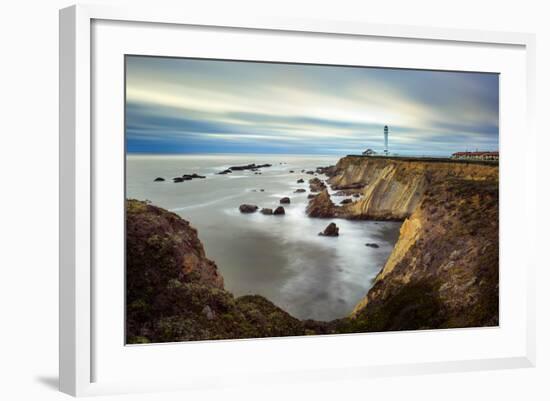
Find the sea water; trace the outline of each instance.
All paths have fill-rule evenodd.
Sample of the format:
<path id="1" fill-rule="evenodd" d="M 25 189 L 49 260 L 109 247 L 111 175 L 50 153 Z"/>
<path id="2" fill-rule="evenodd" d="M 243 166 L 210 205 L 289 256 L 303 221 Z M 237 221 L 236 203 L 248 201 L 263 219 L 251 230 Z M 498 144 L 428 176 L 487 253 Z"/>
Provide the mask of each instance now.
<path id="1" fill-rule="evenodd" d="M 209 258 L 215 261 L 225 281 L 225 288 L 237 296 L 248 294 L 262 295 L 297 318 L 303 319 L 330 320 L 348 315 L 360 299 L 364 297 L 372 285 L 373 280 L 386 261 L 397 239 L 400 223 L 311 218 L 305 214 L 309 189 L 308 180 L 314 176 L 301 172 L 337 163 L 338 157 L 329 156 L 244 154 L 240 155 L 128 155 L 126 166 L 126 198 L 151 201 L 155 205 L 175 212 L 196 228 Z M 272 167 L 260 169 L 261 175 L 250 170 L 238 171 L 224 175 L 216 174 L 231 166 L 250 164 L 270 163 Z M 258 211 L 263 207 L 275 209 L 281 197 L 289 197 L 292 203 L 282 205 L 287 213 L 283 216 L 263 215 Z M 331 222 L 335 222 L 341 231 L 339 237 L 326 237 L 317 235 Z M 193 173 L 207 177 L 174 184 L 171 178 Z M 259 206 L 257 213 L 241 214 L 238 206 L 245 203 Z M 365 243 L 376 243 L 380 248 L 366 247 Z M 165 177 L 165 182 L 153 182 L 156 177 Z M 306 193 L 293 193 L 298 188 L 306 188 Z M 333 201 L 339 202 L 345 198 L 333 196 Z M 303 184 L 296 183 L 299 178 L 305 179 Z"/>

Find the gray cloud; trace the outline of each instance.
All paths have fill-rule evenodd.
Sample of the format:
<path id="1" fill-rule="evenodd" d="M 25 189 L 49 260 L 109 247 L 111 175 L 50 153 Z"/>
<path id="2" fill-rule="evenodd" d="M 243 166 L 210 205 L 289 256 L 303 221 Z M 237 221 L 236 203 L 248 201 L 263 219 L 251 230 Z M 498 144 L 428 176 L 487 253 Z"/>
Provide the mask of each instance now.
<path id="1" fill-rule="evenodd" d="M 216 151 L 224 145 L 232 150 L 299 153 L 345 153 L 357 152 L 369 147 L 381 150 L 382 145 L 382 128 L 386 123 L 390 126 L 390 151 L 406 154 L 432 154 L 443 155 L 468 148 L 498 149 L 498 75 L 490 74 L 278 64 L 139 57 L 128 57 L 127 62 L 127 79 L 126 132 L 129 151 L 170 151 Z"/>

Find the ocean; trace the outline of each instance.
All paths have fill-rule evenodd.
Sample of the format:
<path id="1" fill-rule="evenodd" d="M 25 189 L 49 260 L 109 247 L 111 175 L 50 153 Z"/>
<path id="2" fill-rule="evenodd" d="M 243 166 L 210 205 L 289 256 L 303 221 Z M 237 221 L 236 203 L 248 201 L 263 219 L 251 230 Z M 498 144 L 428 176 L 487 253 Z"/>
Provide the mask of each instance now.
<path id="1" fill-rule="evenodd" d="M 305 214 L 309 189 L 308 180 L 314 176 L 300 172 L 337 163 L 337 156 L 239 154 L 235 155 L 143 155 L 131 154 L 127 156 L 126 175 L 126 198 L 151 201 L 155 205 L 175 212 L 196 228 L 209 258 L 215 261 L 225 281 L 225 288 L 237 296 L 248 294 L 262 295 L 298 319 L 330 320 L 348 315 L 360 299 L 364 297 L 372 285 L 373 280 L 384 264 L 398 238 L 400 223 L 310 218 Z M 238 206 L 245 203 L 276 209 L 281 197 L 290 197 L 290 205 L 283 205 L 286 211 L 285 216 L 240 213 Z M 272 167 L 260 169 L 261 175 L 248 170 L 222 175 L 216 174 L 230 166 L 269 163 Z M 341 230 L 339 237 L 325 237 L 317 235 L 333 220 Z M 171 178 L 193 173 L 207 177 L 174 184 Z M 377 243 L 379 248 L 366 247 L 364 243 Z M 156 177 L 166 178 L 165 182 L 153 182 Z M 306 193 L 293 193 L 299 188 L 307 189 Z M 333 197 L 333 201 L 338 202 L 346 197 Z M 306 183 L 296 183 L 302 177 Z"/>

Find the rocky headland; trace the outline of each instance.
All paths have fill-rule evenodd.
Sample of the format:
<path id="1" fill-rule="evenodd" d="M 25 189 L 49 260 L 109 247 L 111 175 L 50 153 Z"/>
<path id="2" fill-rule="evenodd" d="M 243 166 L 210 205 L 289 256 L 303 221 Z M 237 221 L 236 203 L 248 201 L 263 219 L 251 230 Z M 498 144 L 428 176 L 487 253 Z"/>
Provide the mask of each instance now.
<path id="1" fill-rule="evenodd" d="M 307 214 L 314 217 L 403 221 L 398 242 L 368 293 L 356 306 L 351 316 L 339 330 L 352 332 L 366 331 L 408 330 L 412 329 L 493 326 L 498 324 L 499 287 L 498 274 L 499 255 L 498 185 L 499 170 L 497 164 L 444 162 L 438 161 L 347 156 L 341 159 L 330 172 L 328 182 L 333 189 L 361 189 L 359 199 L 340 206 L 334 205 L 327 191 L 309 201 Z"/>
<path id="2" fill-rule="evenodd" d="M 175 341 L 270 337 L 309 334 L 305 324 L 287 313 L 263 297 L 254 295 L 235 297 L 224 289 L 223 279 L 215 262 L 207 258 L 205 251 L 196 231 L 189 223 L 175 214 L 142 201 L 126 200 L 126 213 L 127 239 L 126 247 L 127 265 L 127 293 L 126 330 L 128 343 L 170 342 Z"/>
<path id="3" fill-rule="evenodd" d="M 343 158 L 334 166 L 318 168 L 314 173 L 327 176 L 326 183 L 314 177 L 313 186 L 321 191 L 314 196 L 310 194 L 306 213 L 313 218 L 384 220 L 402 221 L 399 239 L 368 292 L 349 315 L 329 322 L 296 319 L 263 297 L 256 295 L 237 298 L 223 288 L 223 279 L 215 263 L 208 259 L 195 229 L 177 215 L 144 202 L 127 200 L 127 342 L 132 343 L 361 332 L 491 326 L 498 325 L 499 298 L 498 261 L 498 164 L 438 162 L 426 160 L 349 156 Z M 338 205 L 332 201 L 327 185 L 354 199 Z M 280 206 L 275 209 L 262 208 L 262 214 L 284 214 L 284 208 Z M 333 222 L 322 235 L 338 235 L 338 228 Z M 243 212 L 257 212 L 256 205 L 247 205 Z M 376 248 L 377 244 L 367 243 L 367 247 Z"/>

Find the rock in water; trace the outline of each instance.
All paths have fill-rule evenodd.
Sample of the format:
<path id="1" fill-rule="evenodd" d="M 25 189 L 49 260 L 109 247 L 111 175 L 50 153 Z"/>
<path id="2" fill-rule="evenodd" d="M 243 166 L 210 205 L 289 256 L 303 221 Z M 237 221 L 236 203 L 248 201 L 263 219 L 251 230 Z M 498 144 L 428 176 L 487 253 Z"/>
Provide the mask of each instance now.
<path id="1" fill-rule="evenodd" d="M 297 189 L 293 192 L 296 193 L 305 193 L 306 191 L 305 189 L 301 188 L 299 189 Z"/>
<path id="2" fill-rule="evenodd" d="M 318 178 L 314 178 L 309 180 L 310 187 L 310 191 L 313 192 L 320 192 L 325 189 L 326 189 L 326 186 L 323 181 L 322 181 Z"/>
<path id="3" fill-rule="evenodd" d="M 273 214 L 273 210 L 270 208 L 262 208 L 260 212 L 261 213 L 265 215 L 271 215 Z"/>
<path id="4" fill-rule="evenodd" d="M 334 222 L 332 222 L 326 227 L 324 231 L 319 233 L 319 235 L 324 236 L 333 236 L 331 237 L 339 236 L 339 229 Z"/>
<path id="5" fill-rule="evenodd" d="M 303 179 L 299 179 L 298 178 L 297 183 L 304 183 L 304 180 Z"/>
<path id="6" fill-rule="evenodd" d="M 353 202 L 354 201 L 350 198 L 347 198 L 345 199 L 340 202 L 342 205 L 347 204 L 349 204 Z"/>
<path id="7" fill-rule="evenodd" d="M 241 213 L 253 213 L 257 211 L 258 207 L 259 206 L 247 204 L 243 204 L 239 206 L 239 209 Z"/>
<path id="8" fill-rule="evenodd" d="M 158 178 L 155 178 L 154 182 L 161 182 L 165 181 L 165 179 L 161 177 L 156 177 Z"/>
<path id="9" fill-rule="evenodd" d="M 280 199 L 280 203 L 283 204 L 290 204 L 290 198 L 286 197 L 284 197 Z"/>
<path id="10" fill-rule="evenodd" d="M 334 217 L 336 212 L 336 207 L 332 202 L 329 194 L 326 189 L 320 193 L 312 199 L 310 201 L 306 209 L 306 212 L 309 217 Z"/>
<path id="11" fill-rule="evenodd" d="M 378 248 L 379 248 L 379 245 L 375 243 L 367 243 L 365 244 L 367 247 Z"/>
<path id="12" fill-rule="evenodd" d="M 273 213 L 275 215 L 284 215 L 285 213 L 285 211 L 284 207 L 280 206 L 278 207 L 277 207 Z"/>

